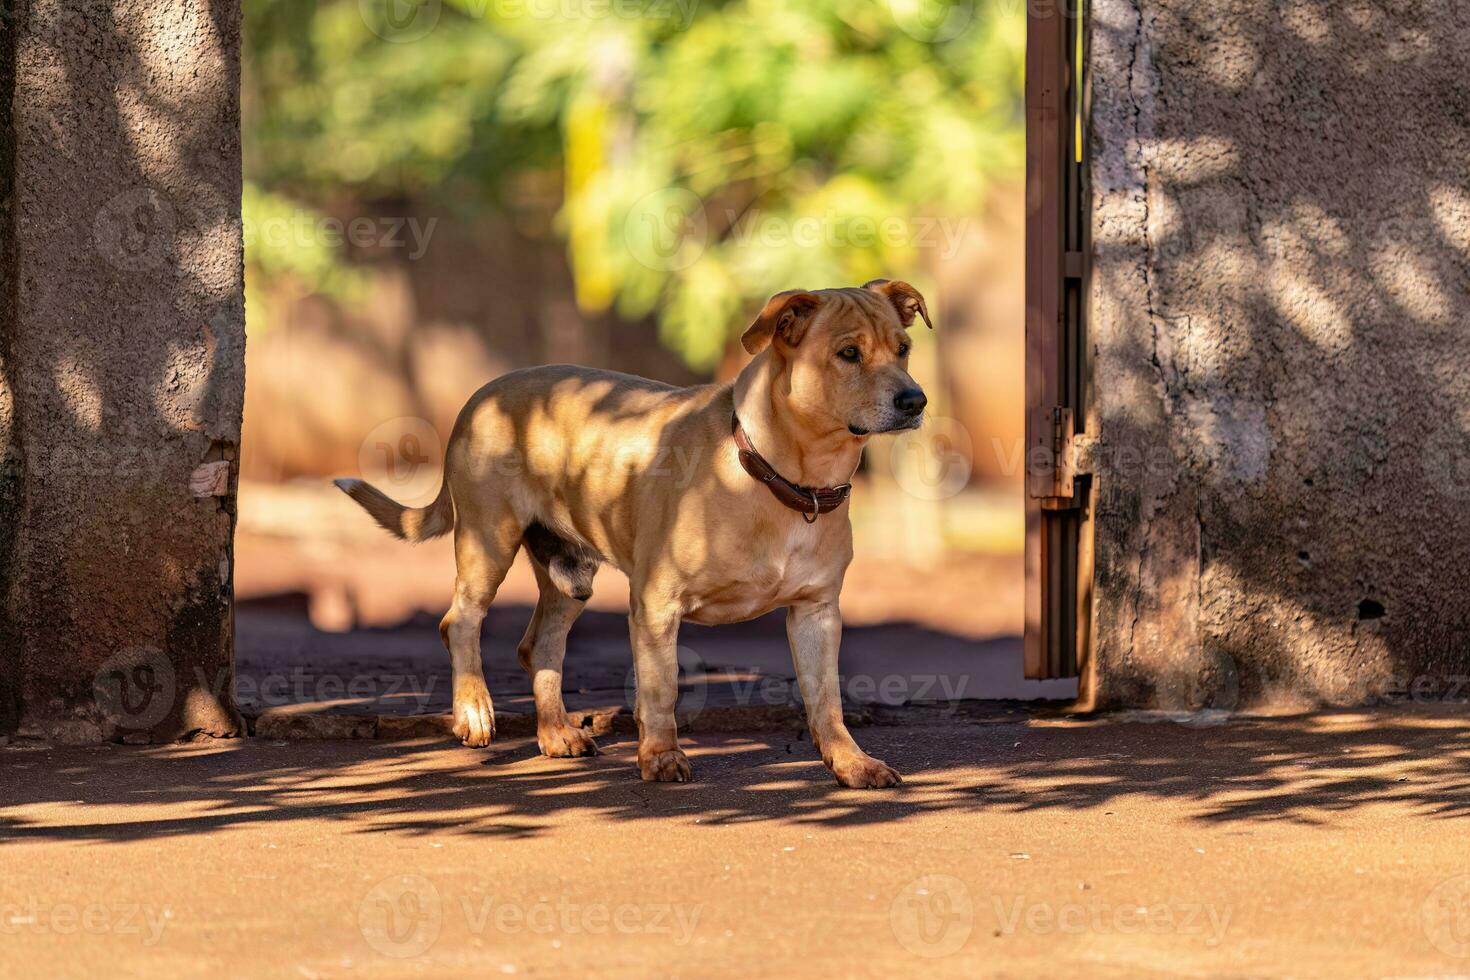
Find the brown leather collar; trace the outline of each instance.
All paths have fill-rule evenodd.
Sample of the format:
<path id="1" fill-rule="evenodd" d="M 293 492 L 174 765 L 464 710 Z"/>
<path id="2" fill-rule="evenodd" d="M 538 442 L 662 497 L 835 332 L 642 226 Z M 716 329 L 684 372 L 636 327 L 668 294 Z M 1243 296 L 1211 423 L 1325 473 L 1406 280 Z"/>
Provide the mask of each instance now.
<path id="1" fill-rule="evenodd" d="M 732 433 L 739 452 L 739 459 L 746 472 L 758 481 L 765 484 L 775 498 L 788 508 L 801 512 L 807 523 L 814 523 L 818 516 L 834 510 L 848 499 L 851 489 L 851 483 L 829 488 L 807 488 L 792 483 L 783 477 L 756 451 L 740 423 L 737 415 L 732 415 Z"/>

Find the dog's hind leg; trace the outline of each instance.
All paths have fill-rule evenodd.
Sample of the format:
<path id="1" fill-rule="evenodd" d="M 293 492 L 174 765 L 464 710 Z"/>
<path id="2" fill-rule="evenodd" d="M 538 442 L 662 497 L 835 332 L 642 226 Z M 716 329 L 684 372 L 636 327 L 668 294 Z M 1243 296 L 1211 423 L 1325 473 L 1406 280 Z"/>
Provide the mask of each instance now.
<path id="1" fill-rule="evenodd" d="M 569 724 L 562 695 L 562 672 L 568 633 L 585 606 L 585 600 L 567 595 L 555 582 L 544 563 L 533 558 L 532 562 L 540 589 L 540 596 L 530 624 L 518 648 L 518 659 L 532 681 L 536 707 L 538 744 L 542 753 L 549 757 L 570 757 L 596 755 L 596 745 L 590 734 Z M 596 568 L 594 564 L 585 574 L 587 587 Z"/>
<path id="2" fill-rule="evenodd" d="M 520 530 L 508 513 L 499 520 L 482 524 L 461 519 L 455 526 L 456 582 L 453 603 L 440 624 L 441 637 L 450 654 L 453 674 L 453 732 L 468 746 L 484 746 L 492 742 L 495 732 L 493 703 L 485 681 L 480 650 L 481 624 L 519 548 Z"/>

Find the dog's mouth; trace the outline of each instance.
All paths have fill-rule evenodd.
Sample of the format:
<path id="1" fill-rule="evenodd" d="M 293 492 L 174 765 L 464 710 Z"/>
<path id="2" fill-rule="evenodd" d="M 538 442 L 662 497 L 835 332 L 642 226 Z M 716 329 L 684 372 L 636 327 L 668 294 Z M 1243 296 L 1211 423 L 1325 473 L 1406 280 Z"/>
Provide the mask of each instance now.
<path id="1" fill-rule="evenodd" d="M 869 429 L 849 422 L 848 431 L 855 436 L 861 437 L 873 434 L 886 434 L 917 429 L 922 425 L 923 415 L 921 413 L 912 417 L 903 419 L 895 423 L 878 430 Z"/>
<path id="2" fill-rule="evenodd" d="M 923 420 L 923 414 L 921 412 L 886 431 L 904 431 L 917 429 L 921 427 Z"/>

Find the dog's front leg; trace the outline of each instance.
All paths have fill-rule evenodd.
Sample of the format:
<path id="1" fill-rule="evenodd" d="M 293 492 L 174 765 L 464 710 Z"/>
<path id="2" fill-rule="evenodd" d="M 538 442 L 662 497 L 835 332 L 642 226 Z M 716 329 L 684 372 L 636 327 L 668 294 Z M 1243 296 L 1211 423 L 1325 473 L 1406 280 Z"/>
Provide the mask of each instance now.
<path id="1" fill-rule="evenodd" d="M 630 618 L 630 634 L 635 666 L 637 691 L 635 713 L 639 734 L 638 758 L 641 775 L 644 781 L 685 782 L 692 779 L 691 766 L 685 754 L 678 748 L 675 713 L 678 691 L 677 637 L 680 620 L 679 611 L 663 603 L 634 602 Z"/>
<path id="2" fill-rule="evenodd" d="M 839 678 L 838 657 L 841 635 L 841 619 L 835 597 L 793 605 L 788 609 L 787 630 L 812 737 L 824 761 L 841 785 L 853 788 L 876 788 L 892 786 L 902 781 L 900 775 L 886 764 L 869 756 L 858 747 L 844 721 Z"/>

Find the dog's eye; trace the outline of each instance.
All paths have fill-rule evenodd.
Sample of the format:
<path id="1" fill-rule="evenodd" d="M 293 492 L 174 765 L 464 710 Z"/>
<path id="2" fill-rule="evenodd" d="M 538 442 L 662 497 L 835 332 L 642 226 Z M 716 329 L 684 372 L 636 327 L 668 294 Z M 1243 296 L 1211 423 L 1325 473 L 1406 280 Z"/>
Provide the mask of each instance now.
<path id="1" fill-rule="evenodd" d="M 910 349 L 910 345 L 906 343 L 899 345 L 897 353 L 898 357 L 902 358 L 908 356 Z"/>
<path id="2" fill-rule="evenodd" d="M 855 346 L 849 346 L 839 351 L 838 355 L 841 359 L 855 363 L 860 361 L 861 355 L 859 349 Z"/>

